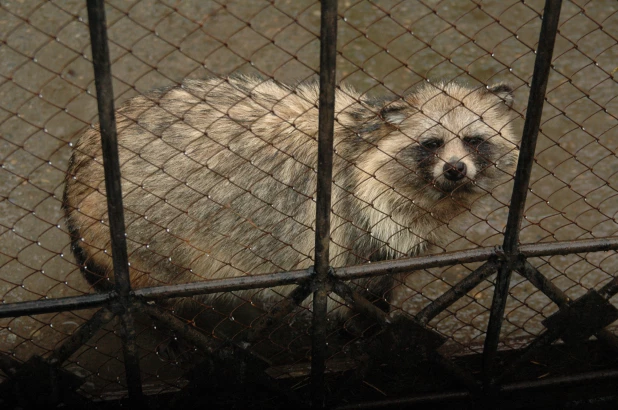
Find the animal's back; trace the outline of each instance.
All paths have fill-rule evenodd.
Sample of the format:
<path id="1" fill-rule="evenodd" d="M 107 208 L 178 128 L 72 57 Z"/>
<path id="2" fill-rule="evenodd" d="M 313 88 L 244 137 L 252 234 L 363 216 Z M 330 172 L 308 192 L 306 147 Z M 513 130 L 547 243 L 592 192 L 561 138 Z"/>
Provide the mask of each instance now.
<path id="1" fill-rule="evenodd" d="M 308 87 L 303 96 L 298 96 L 290 90 L 271 82 L 210 80 L 206 82 L 188 81 L 183 86 L 132 99 L 118 110 L 117 115 L 124 206 L 133 284 L 138 287 L 303 268 L 311 264 L 311 252 L 313 241 L 315 134 L 314 124 L 299 124 L 297 120 L 309 121 L 317 117 L 315 90 Z M 71 232 L 83 238 L 74 244 L 83 248 L 89 259 L 82 262 L 93 272 L 111 274 L 111 263 L 102 161 L 98 129 L 90 129 L 77 141 L 69 172 L 78 179 L 68 179 L 65 198 Z M 105 243 L 104 250 L 94 247 Z"/>

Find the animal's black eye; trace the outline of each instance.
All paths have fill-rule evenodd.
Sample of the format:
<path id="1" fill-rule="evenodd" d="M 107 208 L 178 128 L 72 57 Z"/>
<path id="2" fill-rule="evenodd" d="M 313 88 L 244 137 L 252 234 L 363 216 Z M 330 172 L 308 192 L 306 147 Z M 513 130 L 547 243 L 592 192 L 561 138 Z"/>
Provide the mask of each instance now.
<path id="1" fill-rule="evenodd" d="M 472 136 L 470 137 L 466 137 L 464 138 L 464 142 L 470 146 L 475 148 L 477 147 L 484 142 L 484 139 L 482 137 L 478 136 Z"/>
<path id="2" fill-rule="evenodd" d="M 421 145 L 425 148 L 429 150 L 435 150 L 439 148 L 443 145 L 443 141 L 439 139 L 433 138 L 421 142 Z"/>

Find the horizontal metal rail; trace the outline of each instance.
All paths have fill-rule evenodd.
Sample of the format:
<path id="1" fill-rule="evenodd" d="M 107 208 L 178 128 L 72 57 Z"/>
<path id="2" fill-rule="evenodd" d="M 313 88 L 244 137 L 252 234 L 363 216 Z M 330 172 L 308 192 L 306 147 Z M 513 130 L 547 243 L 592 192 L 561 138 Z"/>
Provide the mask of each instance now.
<path id="1" fill-rule="evenodd" d="M 115 300 L 117 296 L 116 292 L 111 292 L 107 293 L 103 293 L 79 296 L 68 297 L 21 302 L 7 303 L 0 305 L 0 318 L 5 318 L 18 317 L 26 315 L 32 315 L 76 310 L 94 308 L 104 306 Z"/>
<path id="2" fill-rule="evenodd" d="M 312 273 L 306 270 L 300 270 L 261 275 L 232 278 L 184 284 L 153 287 L 134 290 L 133 295 L 148 299 L 162 299 L 174 297 L 188 297 L 196 295 L 250 289 L 271 287 L 289 284 L 299 284 L 312 278 Z M 489 247 L 478 249 L 387 261 L 339 268 L 335 268 L 334 277 L 341 280 L 349 280 L 391 274 L 410 272 L 422 269 L 485 261 L 492 257 L 502 257 L 501 248 Z M 97 294 L 23 302 L 5 303 L 0 306 L 0 318 L 15 317 L 38 314 L 83 309 L 103 306 L 115 300 L 118 295 L 114 292 Z M 566 241 L 536 244 L 521 245 L 518 250 L 523 257 L 535 257 L 618 250 L 618 238 L 601 238 L 573 241 Z"/>
<path id="3" fill-rule="evenodd" d="M 618 379 L 618 370 L 604 371 L 540 380 L 494 385 L 538 348 L 545 346 L 561 336 L 560 329 L 550 327 L 496 378 L 493 371 L 512 271 L 517 270 L 561 308 L 568 307 L 571 300 L 529 263 L 526 258 L 601 251 L 618 250 L 618 237 L 523 245 L 519 245 L 519 235 L 528 189 L 560 12 L 561 0 L 546 0 L 524 132 L 503 247 L 484 248 L 331 269 L 329 259 L 333 142 L 337 16 L 337 0 L 322 0 L 318 173 L 316 211 L 315 270 L 302 270 L 131 290 L 126 245 L 110 64 L 103 0 L 87 0 L 105 170 L 105 178 L 114 264 L 115 289 L 108 293 L 14 303 L 0 304 L 0 319 L 105 306 L 48 358 L 49 364 L 60 365 L 103 325 L 118 315 L 122 325 L 122 339 L 129 395 L 136 405 L 142 397 L 141 378 L 132 312 L 138 310 L 147 313 L 207 352 L 216 352 L 221 345 L 168 312 L 145 302 L 175 297 L 184 297 L 295 284 L 299 286 L 285 303 L 270 312 L 254 328 L 250 340 L 256 337 L 272 320 L 284 317 L 314 290 L 313 308 L 311 366 L 312 403 L 314 408 L 326 407 L 325 366 L 328 353 L 326 346 L 327 296 L 333 290 L 355 310 L 372 318 L 386 329 L 392 324 L 391 317 L 348 286 L 345 281 L 467 263 L 487 262 L 424 308 L 412 320 L 423 329 L 434 318 L 483 281 L 497 273 L 495 289 L 483 354 L 485 387 L 492 387 L 484 392 L 497 397 L 522 391 L 560 387 Z M 468 399 L 484 394 L 475 376 L 434 351 L 428 352 L 430 358 L 469 389 L 343 406 L 339 409 L 387 407 Z M 618 292 L 618 277 L 598 290 L 604 302 Z M 0 368 L 11 376 L 16 365 L 10 357 L 0 357 Z M 613 347 L 618 344 L 616 336 L 602 329 L 595 334 Z M 259 370 L 254 379 L 272 385 Z M 250 356 L 245 349 L 234 346 L 236 354 Z"/>

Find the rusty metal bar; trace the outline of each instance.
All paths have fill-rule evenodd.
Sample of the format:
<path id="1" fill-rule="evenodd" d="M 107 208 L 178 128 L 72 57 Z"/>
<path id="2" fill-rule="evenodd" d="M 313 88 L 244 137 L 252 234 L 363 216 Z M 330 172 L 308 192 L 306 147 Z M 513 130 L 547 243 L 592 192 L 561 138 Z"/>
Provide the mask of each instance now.
<path id="1" fill-rule="evenodd" d="M 562 309 L 569 306 L 572 300 L 565 295 L 562 291 L 540 273 L 536 268 L 526 261 L 525 261 L 516 269 L 535 286 L 545 294 Z M 499 382 L 515 371 L 520 365 L 524 363 L 536 353 L 539 349 L 552 343 L 556 340 L 561 337 L 562 333 L 559 328 L 549 328 L 541 335 L 534 340 L 517 358 L 507 365 L 502 373 L 496 378 L 496 382 Z M 611 332 L 605 329 L 600 329 L 596 334 L 597 338 L 613 349 L 618 349 L 618 338 Z M 613 281 L 601 289 L 602 290 L 611 285 Z"/>
<path id="2" fill-rule="evenodd" d="M 560 13 L 562 0 L 546 0 L 540 34 L 523 134 L 508 217 L 503 248 L 506 256 L 498 272 L 483 352 L 483 374 L 486 387 L 490 385 L 502 326 L 512 270 L 520 257 L 518 250 L 519 233 L 523 216 L 532 168 L 547 86 Z"/>
<path id="3" fill-rule="evenodd" d="M 571 241 L 563 241 L 550 243 L 532 244 L 521 245 L 519 251 L 526 257 L 535 257 L 557 255 L 563 255 L 577 253 L 592 252 L 618 250 L 618 237 L 611 238 L 605 238 Z"/>
<path id="4" fill-rule="evenodd" d="M 81 296 L 67 297 L 42 300 L 8 303 L 0 305 L 0 318 L 17 317 L 27 315 L 32 315 L 56 312 L 70 311 L 104 306 L 116 298 L 116 292 L 109 293 L 104 293 Z"/>
<path id="5" fill-rule="evenodd" d="M 247 289 L 262 288 L 287 284 L 300 283 L 313 277 L 307 270 L 299 270 L 254 276 L 223 279 L 185 284 L 162 286 L 138 289 L 132 292 L 137 296 L 153 300 L 175 297 L 184 297 L 196 295 Z M 499 254 L 494 247 L 484 248 L 411 258 L 386 261 L 340 268 L 335 269 L 334 277 L 341 280 L 349 280 L 398 273 L 408 272 L 421 269 L 484 261 Z M 0 318 L 75 310 L 103 306 L 115 300 L 118 295 L 114 292 L 110 293 L 32 301 L 0 304 Z M 583 240 L 521 245 L 519 251 L 525 257 L 534 257 L 614 250 L 618 250 L 618 238 L 600 238 Z M 604 293 L 601 289 L 599 293 Z"/>
<path id="6" fill-rule="evenodd" d="M 104 0 L 88 0 L 87 4 L 92 53 L 96 87 L 101 139 L 103 154 L 105 178 L 105 184 L 112 249 L 115 283 L 115 289 L 118 293 L 118 300 L 120 308 L 119 315 L 122 325 L 121 332 L 129 397 L 135 403 L 139 402 L 143 396 L 138 354 L 135 340 L 136 336 L 131 305 L 131 287 L 130 283 L 124 221 L 124 214 L 122 197 L 120 167 L 118 151 L 111 69 L 108 45 Z"/>
<path id="7" fill-rule="evenodd" d="M 488 248 L 484 248 L 425 256 L 408 259 L 401 259 L 391 260 L 347 267 L 343 267 L 335 269 L 335 278 L 342 280 L 350 280 L 382 275 L 387 274 L 408 273 L 416 270 L 444 266 L 484 261 L 488 259 L 492 256 L 496 255 L 496 249 L 492 247 Z"/>
<path id="8" fill-rule="evenodd" d="M 561 308 L 567 306 L 572 300 L 533 266 L 527 261 L 523 265 L 517 269 L 519 273 L 527 279 L 542 292 Z M 618 336 L 605 329 L 601 329 L 596 335 L 598 339 L 602 341 L 614 350 L 618 351 Z M 605 296 L 603 291 L 605 287 L 598 292 L 603 296 Z"/>
<path id="9" fill-rule="evenodd" d="M 447 308 L 473 289 L 484 280 L 496 272 L 498 262 L 493 260 L 485 263 L 450 289 L 420 311 L 415 317 L 419 324 L 425 325 Z"/>
<path id="10" fill-rule="evenodd" d="M 522 265 L 517 268 L 517 271 L 529 281 L 538 289 L 551 299 L 555 303 L 560 307 L 566 306 L 571 300 L 555 285 L 543 275 L 533 266 L 528 261 L 524 261 Z"/>
<path id="11" fill-rule="evenodd" d="M 312 273 L 307 270 L 300 270 L 263 275 L 237 277 L 225 279 L 166 286 L 145 288 L 135 290 L 134 295 L 151 300 L 163 299 L 171 297 L 188 297 L 203 294 L 234 291 L 257 288 L 264 288 L 283 285 L 296 284 L 300 284 L 301 282 L 312 278 Z"/>
<path id="12" fill-rule="evenodd" d="M 265 366 L 269 366 L 272 364 L 269 360 L 249 351 L 226 336 L 222 339 L 215 339 L 198 330 L 195 326 L 191 325 L 186 321 L 179 318 L 156 305 L 137 301 L 136 305 L 153 319 L 156 320 L 169 329 L 183 335 L 186 341 L 198 347 L 203 351 L 209 354 L 216 354 L 218 350 L 226 346 L 234 349 L 236 354 L 253 360 L 257 360 Z"/>
<path id="13" fill-rule="evenodd" d="M 224 335 L 225 340 L 215 339 L 198 330 L 195 326 L 186 321 L 179 318 L 158 306 L 157 305 L 143 302 L 136 303 L 138 309 L 143 311 L 166 327 L 182 335 L 186 341 L 194 345 L 209 354 L 215 354 L 217 350 L 227 345 L 232 347 L 248 357 L 256 358 L 266 365 L 271 365 L 270 361 L 251 352 L 235 343 L 228 337 Z"/>
<path id="14" fill-rule="evenodd" d="M 329 257 L 332 180 L 333 145 L 336 69 L 337 25 L 337 0 L 321 0 L 320 63 L 319 127 L 318 134 L 318 166 L 316 212 L 315 265 L 312 330 L 311 373 L 312 408 L 324 408 L 326 404 L 324 378 L 326 354 L 326 345 L 327 301 L 329 290 L 329 279 L 330 261 Z"/>
<path id="15" fill-rule="evenodd" d="M 157 306 L 145 303 L 138 302 L 138 308 L 143 311 L 154 319 L 158 321 L 166 327 L 172 330 L 183 334 L 184 340 L 198 347 L 204 352 L 211 354 L 215 352 L 224 342 L 207 336 L 188 323 L 181 320 L 177 317 Z"/>

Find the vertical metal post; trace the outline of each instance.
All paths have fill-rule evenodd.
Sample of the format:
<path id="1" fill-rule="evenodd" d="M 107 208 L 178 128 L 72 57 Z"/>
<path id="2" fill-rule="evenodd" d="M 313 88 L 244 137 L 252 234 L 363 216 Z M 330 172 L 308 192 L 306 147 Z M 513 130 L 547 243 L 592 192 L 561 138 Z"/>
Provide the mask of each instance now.
<path id="1" fill-rule="evenodd" d="M 320 73 L 319 120 L 318 147 L 318 164 L 316 220 L 315 261 L 315 287 L 313 305 L 311 375 L 312 404 L 314 408 L 323 408 L 325 404 L 325 392 L 324 379 L 326 352 L 326 324 L 328 288 L 330 225 L 332 182 L 333 142 L 336 69 L 337 8 L 337 0 L 321 0 Z"/>
<path id="2" fill-rule="evenodd" d="M 122 323 L 122 329 L 121 333 L 127 382 L 130 400 L 141 401 L 142 389 L 139 362 L 135 340 L 135 332 L 131 302 L 131 288 L 129 275 L 121 185 L 113 95 L 110 58 L 109 54 L 104 4 L 104 0 L 88 0 L 87 4 L 95 78 L 104 164 L 105 182 L 112 247 L 115 282 L 115 287 L 120 307 L 119 315 Z"/>
<path id="3" fill-rule="evenodd" d="M 515 178 L 503 248 L 505 256 L 497 275 L 486 339 L 483 354 L 483 363 L 485 387 L 490 387 L 494 363 L 505 309 L 512 270 L 515 266 L 519 257 L 518 240 L 530 178 L 547 85 L 560 13 L 562 0 L 546 0 L 544 11 L 527 110 L 519 158 Z"/>

